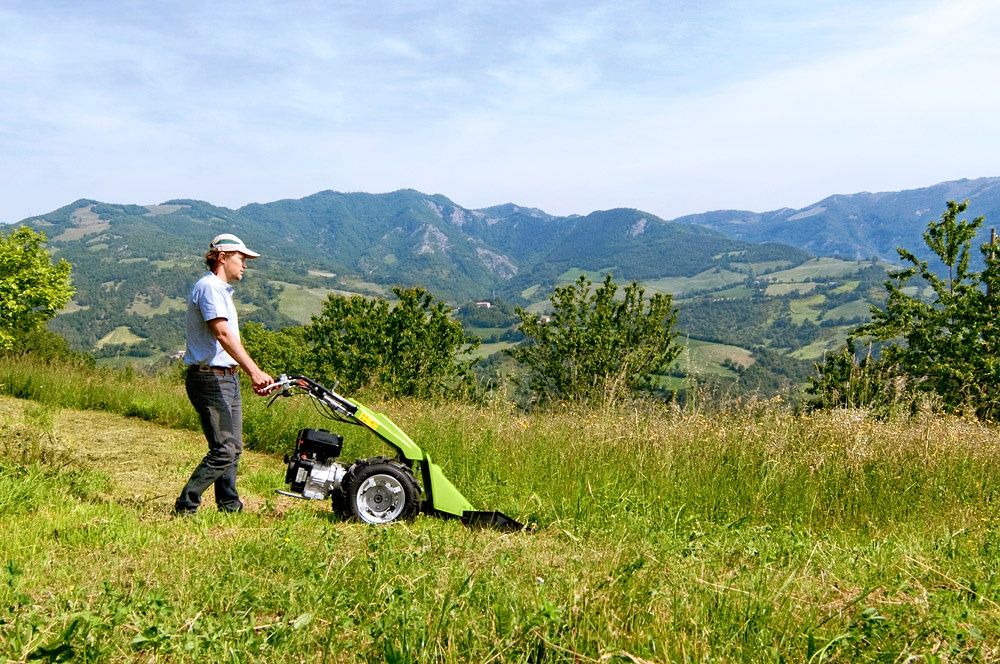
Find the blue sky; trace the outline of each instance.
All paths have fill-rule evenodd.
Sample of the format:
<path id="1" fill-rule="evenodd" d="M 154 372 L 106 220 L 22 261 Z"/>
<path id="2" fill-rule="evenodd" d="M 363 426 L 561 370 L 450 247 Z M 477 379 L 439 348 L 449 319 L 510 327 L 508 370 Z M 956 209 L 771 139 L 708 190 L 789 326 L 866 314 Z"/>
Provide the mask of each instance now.
<path id="1" fill-rule="evenodd" d="M 1000 2 L 979 0 L 690 2 L 424 2 L 124 2 L 0 0 L 0 221 L 17 221 L 84 198 L 149 205 L 173 198 L 198 198 L 229 207 L 307 195 L 322 190 L 382 192 L 405 188 L 444 194 L 466 208 L 513 202 L 560 214 L 633 206 L 667 218 L 711 209 L 801 207 L 830 194 L 914 188 L 952 179 L 1000 175 Z"/>

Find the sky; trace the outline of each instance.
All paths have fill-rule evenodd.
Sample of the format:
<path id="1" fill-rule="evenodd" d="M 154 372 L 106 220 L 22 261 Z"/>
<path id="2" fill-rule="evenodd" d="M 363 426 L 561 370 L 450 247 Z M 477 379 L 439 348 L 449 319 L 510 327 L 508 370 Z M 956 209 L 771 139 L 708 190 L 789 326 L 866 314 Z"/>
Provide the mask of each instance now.
<path id="1" fill-rule="evenodd" d="M 638 208 L 667 219 L 708 210 L 800 208 L 832 194 L 917 188 L 948 180 L 1000 175 L 1000 0 L 815 0 L 487 2 L 436 0 L 285 2 L 227 1 L 0 0 L 0 222 L 43 214 L 83 197 L 117 203 L 153 204 L 176 198 L 196 198 L 227 207 L 307 196 L 320 190 L 383 192 L 406 188 L 444 195 L 463 207 L 476 208 L 511 202 L 561 215 L 621 207 Z"/>

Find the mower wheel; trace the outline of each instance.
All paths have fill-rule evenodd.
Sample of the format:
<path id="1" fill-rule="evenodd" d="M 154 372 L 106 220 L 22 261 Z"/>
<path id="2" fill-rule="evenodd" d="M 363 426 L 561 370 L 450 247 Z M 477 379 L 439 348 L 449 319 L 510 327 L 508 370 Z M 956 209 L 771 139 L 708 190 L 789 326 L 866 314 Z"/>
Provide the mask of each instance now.
<path id="1" fill-rule="evenodd" d="M 399 462 L 383 458 L 372 458 L 357 461 L 349 468 L 341 484 L 345 506 L 344 511 L 346 516 L 366 523 L 380 525 L 413 518 L 417 515 L 420 505 L 419 499 L 420 489 L 411 471 Z"/>

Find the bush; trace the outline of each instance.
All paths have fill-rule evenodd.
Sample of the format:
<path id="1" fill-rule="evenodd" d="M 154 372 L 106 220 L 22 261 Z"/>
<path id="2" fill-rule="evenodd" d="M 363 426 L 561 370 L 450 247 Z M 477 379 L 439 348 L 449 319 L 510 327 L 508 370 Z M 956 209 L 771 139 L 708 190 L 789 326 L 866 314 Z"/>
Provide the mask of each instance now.
<path id="1" fill-rule="evenodd" d="M 609 274 L 601 286 L 591 292 L 592 283 L 583 275 L 573 284 L 557 288 L 551 298 L 553 313 L 550 319 L 543 319 L 523 309 L 518 309 L 523 334 L 529 341 L 511 351 L 513 356 L 527 367 L 529 388 L 539 401 L 584 399 L 613 400 L 624 394 L 650 385 L 653 374 L 669 365 L 681 351 L 674 342 L 676 314 L 670 295 L 658 294 L 646 301 L 643 289 L 634 281 L 625 288 L 623 299 L 615 299 L 618 288 Z"/>
<path id="2" fill-rule="evenodd" d="M 391 396 L 433 397 L 459 394 L 472 387 L 472 360 L 455 359 L 480 345 L 478 340 L 467 338 L 460 323 L 450 318 L 448 309 L 424 289 L 394 287 L 393 292 L 399 300 L 392 308 L 386 300 L 330 295 L 324 304 L 322 311 L 305 330 L 305 339 L 309 342 L 315 377 L 330 383 L 339 382 L 349 390 L 370 389 Z"/>

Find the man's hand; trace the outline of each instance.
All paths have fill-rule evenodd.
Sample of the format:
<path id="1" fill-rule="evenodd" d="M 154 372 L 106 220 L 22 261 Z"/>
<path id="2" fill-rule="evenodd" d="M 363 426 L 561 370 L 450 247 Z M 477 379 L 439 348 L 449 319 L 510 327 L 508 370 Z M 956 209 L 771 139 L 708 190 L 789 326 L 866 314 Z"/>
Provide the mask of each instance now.
<path id="1" fill-rule="evenodd" d="M 266 373 L 258 369 L 257 371 L 253 372 L 250 376 L 254 391 L 261 396 L 265 396 L 270 391 L 266 388 L 274 383 L 274 379 Z"/>

